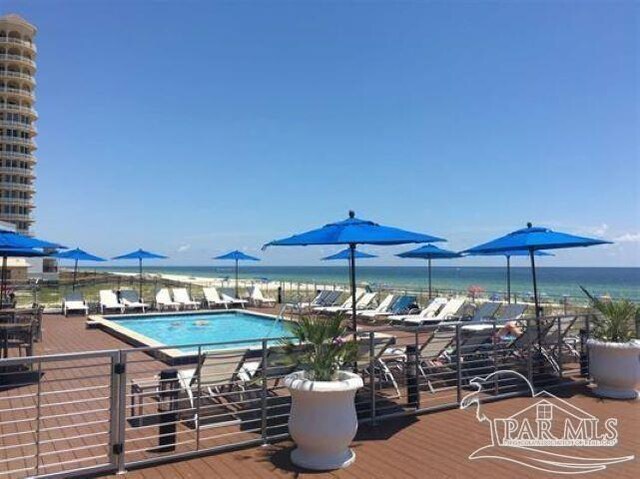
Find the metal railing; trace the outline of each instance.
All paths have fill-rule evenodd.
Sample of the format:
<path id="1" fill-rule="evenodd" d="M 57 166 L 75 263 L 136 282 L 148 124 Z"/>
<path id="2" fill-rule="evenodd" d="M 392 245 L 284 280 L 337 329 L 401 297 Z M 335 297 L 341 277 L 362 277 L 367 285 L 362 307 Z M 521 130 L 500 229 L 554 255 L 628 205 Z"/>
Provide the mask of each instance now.
<path id="1" fill-rule="evenodd" d="M 0 360 L 0 477 L 51 476 L 68 477 L 118 471 L 196 455 L 270 443 L 288 438 L 289 392 L 281 380 L 296 368 L 282 346 L 268 339 L 257 339 L 247 346 L 248 341 L 165 346 L 16 358 Z M 523 334 L 513 339 L 503 334 L 503 324 L 454 322 L 422 327 L 390 326 L 359 334 L 357 370 L 364 378 L 364 387 L 356 394 L 355 404 L 360 422 L 375 425 L 390 419 L 460 407 L 467 395 L 483 403 L 531 393 L 524 376 L 535 389 L 567 386 L 584 380 L 588 373 L 586 338 L 589 334 L 590 316 L 560 316 L 519 321 Z M 185 352 L 178 365 L 171 366 L 158 359 L 169 349 Z"/>

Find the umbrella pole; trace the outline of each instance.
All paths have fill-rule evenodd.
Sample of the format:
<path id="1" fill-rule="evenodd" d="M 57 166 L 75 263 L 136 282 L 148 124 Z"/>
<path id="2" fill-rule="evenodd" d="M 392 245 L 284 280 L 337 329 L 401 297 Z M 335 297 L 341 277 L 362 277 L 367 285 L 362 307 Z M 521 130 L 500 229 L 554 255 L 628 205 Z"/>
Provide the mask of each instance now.
<path id="1" fill-rule="evenodd" d="M 540 311 L 538 299 L 537 285 L 536 274 L 534 254 L 534 250 L 530 248 L 529 252 L 531 261 L 532 276 L 533 282 L 534 296 L 535 312 L 536 318 L 540 318 Z"/>
<path id="2" fill-rule="evenodd" d="M 352 298 L 352 325 L 354 337 L 354 341 L 357 340 L 357 333 L 356 310 L 356 292 L 355 269 L 355 244 L 349 244 L 350 252 L 350 278 Z"/>
<path id="3" fill-rule="evenodd" d="M 76 257 L 74 267 L 73 282 L 72 287 L 72 291 L 75 291 L 76 282 L 77 274 L 78 260 Z"/>
<path id="4" fill-rule="evenodd" d="M 428 261 L 428 280 L 429 296 L 429 300 L 433 299 L 432 298 L 432 271 L 431 266 L 432 266 L 431 262 L 431 258 L 429 258 Z"/>
<path id="5" fill-rule="evenodd" d="M 238 295 L 239 288 L 238 290 L 238 271 L 239 267 L 238 263 L 238 259 L 236 259 L 235 262 L 235 296 L 236 298 L 240 297 Z"/>
<path id="6" fill-rule="evenodd" d="M 143 283 L 142 274 L 142 258 L 139 258 L 139 297 L 142 302 L 142 281 Z"/>
<path id="7" fill-rule="evenodd" d="M 510 266 L 510 256 L 506 256 L 507 262 L 507 296 L 508 304 L 512 303 L 511 302 L 511 287 Z"/>

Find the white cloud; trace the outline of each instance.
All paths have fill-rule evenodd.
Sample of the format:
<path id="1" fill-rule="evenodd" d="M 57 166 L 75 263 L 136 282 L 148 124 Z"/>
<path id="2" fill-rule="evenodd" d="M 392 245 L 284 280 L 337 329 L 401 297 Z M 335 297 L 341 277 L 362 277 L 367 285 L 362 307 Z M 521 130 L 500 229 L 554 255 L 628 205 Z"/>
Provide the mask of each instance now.
<path id="1" fill-rule="evenodd" d="M 588 232 L 592 235 L 597 237 L 601 237 L 605 236 L 605 235 L 609 229 L 608 225 L 603 223 L 601 225 L 588 228 Z"/>
<path id="2" fill-rule="evenodd" d="M 177 250 L 178 253 L 182 253 L 188 251 L 191 247 L 191 245 L 189 244 L 184 244 L 180 246 L 179 246 Z"/>
<path id="3" fill-rule="evenodd" d="M 614 242 L 623 242 L 621 243 L 628 242 L 626 243 L 633 242 L 640 242 L 640 233 L 626 233 L 616 238 L 614 238 Z"/>

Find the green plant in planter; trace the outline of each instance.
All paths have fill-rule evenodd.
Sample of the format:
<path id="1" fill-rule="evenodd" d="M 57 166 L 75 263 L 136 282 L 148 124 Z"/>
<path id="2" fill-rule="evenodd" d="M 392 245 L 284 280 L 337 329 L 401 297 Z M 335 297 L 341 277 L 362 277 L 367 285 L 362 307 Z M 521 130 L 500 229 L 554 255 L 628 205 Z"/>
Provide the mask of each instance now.
<path id="1" fill-rule="evenodd" d="M 590 294 L 584 287 L 579 286 L 589 299 L 592 307 L 600 314 L 595 317 L 594 327 L 592 333 L 594 338 L 602 341 L 620 343 L 627 342 L 637 337 L 635 325 L 640 309 L 637 305 L 627 299 L 614 301 L 610 300 L 605 301 L 597 298 Z"/>
<path id="2" fill-rule="evenodd" d="M 300 368 L 305 371 L 308 379 L 316 381 L 331 381 L 335 379 L 338 371 L 344 364 L 355 361 L 359 347 L 356 342 L 342 339 L 349 333 L 346 324 L 342 316 L 338 315 L 330 318 L 321 318 L 301 317 L 297 323 L 293 323 L 288 327 L 296 342 L 289 340 L 285 342 L 285 350 L 292 361 L 297 363 Z"/>

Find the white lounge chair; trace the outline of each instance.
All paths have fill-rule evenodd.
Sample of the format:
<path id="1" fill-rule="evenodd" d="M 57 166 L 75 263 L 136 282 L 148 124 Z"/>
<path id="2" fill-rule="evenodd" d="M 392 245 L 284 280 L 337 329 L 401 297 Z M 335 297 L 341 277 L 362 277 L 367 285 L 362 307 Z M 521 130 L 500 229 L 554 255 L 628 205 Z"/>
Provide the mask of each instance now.
<path id="1" fill-rule="evenodd" d="M 394 300 L 396 299 L 396 296 L 392 294 L 388 294 L 379 304 L 375 309 L 362 310 L 357 312 L 357 315 L 365 318 L 372 319 L 376 317 L 387 313 Z"/>
<path id="2" fill-rule="evenodd" d="M 317 311 L 324 313 L 337 313 L 350 312 L 352 309 L 352 298 L 350 295 L 345 302 L 340 306 L 336 306 L 320 308 L 316 308 L 316 312 Z M 356 295 L 356 310 L 364 310 L 369 307 L 374 298 L 376 297 L 377 293 L 364 293 L 360 296 Z"/>
<path id="3" fill-rule="evenodd" d="M 346 308 L 350 308 L 352 301 L 351 294 L 348 294 L 344 300 L 339 302 L 339 301 L 344 295 L 341 293 L 334 302 L 338 302 L 338 304 L 327 304 L 319 306 L 314 307 L 313 311 L 322 313 L 326 312 L 330 313 L 333 312 L 340 311 Z M 361 297 L 364 293 L 364 291 L 358 288 L 356 291 L 356 301 L 359 301 Z"/>
<path id="4" fill-rule="evenodd" d="M 201 393 L 200 399 L 216 400 L 234 391 L 239 391 L 240 401 L 244 400 L 243 396 L 246 390 L 247 384 L 254 376 L 260 367 L 262 358 L 246 362 L 245 358 L 246 350 L 225 352 L 225 351 L 207 353 L 203 355 L 197 367 L 193 369 L 178 370 L 178 378 L 182 392 L 185 393 L 192 409 L 196 408 L 196 397 L 199 389 Z M 199 419 L 196 413 L 194 419 L 197 427 Z"/>
<path id="5" fill-rule="evenodd" d="M 84 299 L 82 293 L 78 292 L 72 292 L 64 297 L 62 304 L 63 313 L 65 317 L 70 313 L 79 312 L 85 315 L 87 315 L 89 311 L 89 308 Z"/>
<path id="6" fill-rule="evenodd" d="M 180 303 L 172 300 L 169 290 L 166 288 L 162 288 L 157 292 L 156 297 L 156 307 L 161 311 L 168 309 L 173 309 L 177 311 L 180 307 Z"/>
<path id="7" fill-rule="evenodd" d="M 253 286 L 250 296 L 249 301 L 254 305 L 259 307 L 264 306 L 270 307 L 275 306 L 276 300 L 272 298 L 264 296 L 259 286 Z"/>
<path id="8" fill-rule="evenodd" d="M 142 298 L 140 298 L 137 292 L 133 290 L 129 289 L 124 289 L 120 291 L 120 301 L 124 306 L 126 310 L 133 310 L 140 309 L 143 313 L 151 306 L 144 302 Z"/>
<path id="9" fill-rule="evenodd" d="M 406 318 L 411 318 L 415 320 L 424 320 L 435 317 L 442 307 L 450 301 L 444 297 L 436 297 L 418 314 L 411 315 L 405 314 L 397 315 L 393 315 L 389 316 L 389 320 L 393 322 L 403 321 Z"/>
<path id="10" fill-rule="evenodd" d="M 232 304 L 230 301 L 223 299 L 220 295 L 218 291 L 215 287 L 205 287 L 202 289 L 204 297 L 204 301 L 208 309 L 213 308 L 211 307 L 224 306 L 226 310 Z"/>
<path id="11" fill-rule="evenodd" d="M 119 302 L 116 294 L 111 290 L 99 290 L 100 305 L 100 309 L 102 314 L 109 310 L 115 310 L 123 314 L 125 306 Z"/>
<path id="12" fill-rule="evenodd" d="M 415 318 L 411 316 L 405 317 L 402 321 L 403 324 L 414 325 L 419 325 L 427 323 L 438 323 L 444 321 L 455 319 L 459 319 L 466 304 L 466 299 L 462 298 L 453 298 L 438 312 L 437 316 L 431 317 Z"/>
<path id="13" fill-rule="evenodd" d="M 196 301 L 192 300 L 188 293 L 186 288 L 173 288 L 173 299 L 180 304 L 182 308 L 187 309 L 187 308 L 194 309 L 199 309 L 200 303 Z"/>
<path id="14" fill-rule="evenodd" d="M 391 383 L 396 392 L 396 396 L 389 397 L 400 397 L 401 393 L 397 382 L 391 371 L 386 363 L 385 357 L 389 359 L 396 358 L 388 353 L 389 349 L 395 341 L 395 337 L 382 333 L 375 333 L 373 341 L 373 357 L 371 357 L 371 343 L 367 332 L 366 335 L 358 338 L 357 366 L 358 370 L 371 375 L 375 378 L 377 376 Z M 373 364 L 373 370 L 370 368 Z"/>
<path id="15" fill-rule="evenodd" d="M 243 299 L 235 298 L 223 293 L 221 298 L 225 301 L 228 301 L 230 305 L 234 305 L 239 306 L 243 309 L 245 309 L 247 304 L 248 304 L 248 301 Z"/>

